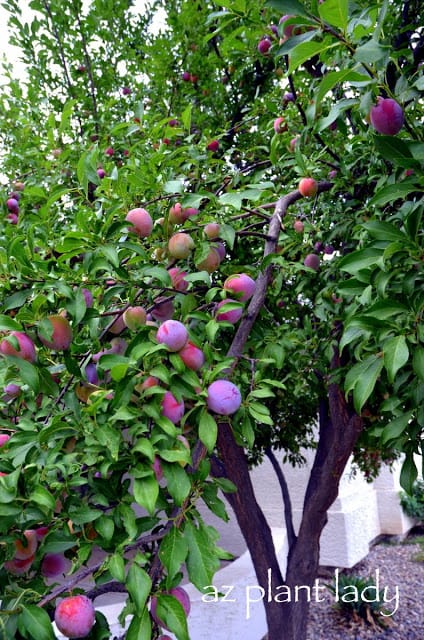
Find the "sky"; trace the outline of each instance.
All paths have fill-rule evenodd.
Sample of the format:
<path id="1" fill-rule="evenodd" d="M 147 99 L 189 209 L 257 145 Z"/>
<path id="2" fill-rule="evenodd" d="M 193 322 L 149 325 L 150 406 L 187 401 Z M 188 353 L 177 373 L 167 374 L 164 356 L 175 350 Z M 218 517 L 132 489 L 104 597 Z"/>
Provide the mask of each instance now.
<path id="1" fill-rule="evenodd" d="M 7 60 L 13 64 L 15 73 L 18 77 L 25 77 L 25 64 L 19 60 L 20 52 L 18 48 L 13 46 L 13 33 L 9 33 L 7 22 L 9 14 L 0 4 L 0 58 L 6 55 Z M 35 13 L 28 7 L 28 0 L 18 0 L 22 10 L 22 17 L 28 22 L 30 22 Z M 146 4 L 145 0 L 135 0 L 133 10 L 135 12 L 142 12 Z M 154 28 L 158 28 L 163 22 L 163 16 L 159 15 Z M 90 4 L 90 0 L 83 0 L 83 7 L 88 7 Z M 0 81 L 2 76 L 0 72 Z"/>

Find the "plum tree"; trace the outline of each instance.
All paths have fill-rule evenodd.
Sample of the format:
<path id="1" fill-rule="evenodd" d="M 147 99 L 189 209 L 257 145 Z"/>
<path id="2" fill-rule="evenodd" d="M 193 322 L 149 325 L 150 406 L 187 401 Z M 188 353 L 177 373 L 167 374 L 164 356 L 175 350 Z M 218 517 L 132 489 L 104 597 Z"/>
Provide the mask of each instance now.
<path id="1" fill-rule="evenodd" d="M 68 638 L 84 638 L 90 633 L 95 621 L 95 610 L 92 602 L 86 595 L 76 595 L 65 598 L 59 602 L 55 609 L 54 618 L 56 625 L 60 632 Z"/>

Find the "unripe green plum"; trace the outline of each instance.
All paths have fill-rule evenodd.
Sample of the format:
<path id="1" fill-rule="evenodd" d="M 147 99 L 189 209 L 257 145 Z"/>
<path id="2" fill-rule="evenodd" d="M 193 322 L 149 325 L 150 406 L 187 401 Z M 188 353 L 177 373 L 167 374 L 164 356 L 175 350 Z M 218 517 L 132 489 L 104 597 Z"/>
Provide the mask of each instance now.
<path id="1" fill-rule="evenodd" d="M 224 283 L 223 288 L 231 294 L 236 296 L 238 300 L 242 301 L 246 301 L 250 299 L 253 295 L 255 291 L 256 287 L 256 282 L 251 277 L 244 273 L 234 274 L 230 276 L 226 279 Z"/>
<path id="2" fill-rule="evenodd" d="M 149 213 L 143 208 L 136 208 L 129 211 L 125 219 L 127 221 L 131 223 L 131 230 L 135 232 L 138 236 L 142 238 L 147 237 L 151 234 L 153 227 L 153 221 Z"/>
<path id="3" fill-rule="evenodd" d="M 170 206 L 168 220 L 173 224 L 181 224 L 185 221 L 185 217 L 183 211 L 181 203 L 178 202 L 174 204 L 171 208 Z"/>
<path id="4" fill-rule="evenodd" d="M 186 233 L 182 232 L 178 232 L 169 238 L 168 247 L 169 254 L 173 257 L 177 259 L 183 259 L 188 257 L 195 246 L 192 237 Z"/>
<path id="5" fill-rule="evenodd" d="M 25 540 L 25 544 L 22 540 L 15 540 L 15 553 L 14 558 L 18 560 L 23 560 L 27 559 L 35 554 L 38 544 L 37 534 L 35 530 L 30 529 L 23 532 Z"/>
<path id="6" fill-rule="evenodd" d="M 144 308 L 140 306 L 132 306 L 127 308 L 123 315 L 123 320 L 126 327 L 133 331 L 137 330 L 141 326 L 146 325 L 146 312 Z"/>
<path id="7" fill-rule="evenodd" d="M 86 596 L 81 594 L 74 596 L 70 596 L 60 601 L 55 610 L 54 619 L 57 627 L 62 634 L 68 638 L 84 638 L 89 634 L 95 622 L 95 610 L 92 601 Z"/>
<path id="8" fill-rule="evenodd" d="M 157 331 L 156 338 L 158 342 L 166 345 L 169 351 L 176 352 L 182 350 L 188 339 L 188 333 L 186 328 L 180 321 L 169 319 L 162 323 Z"/>
<path id="9" fill-rule="evenodd" d="M 7 335 L 13 340 L 9 340 L 7 336 L 3 338 L 0 343 L 0 354 L 18 357 L 30 362 L 35 362 L 36 358 L 36 350 L 33 341 L 24 332 L 12 331 Z M 17 341 L 17 346 L 15 349 L 14 342 Z"/>
<path id="10" fill-rule="evenodd" d="M 213 246 L 211 246 L 209 252 L 205 258 L 199 262 L 196 262 L 196 267 L 201 271 L 207 271 L 208 273 L 212 273 L 220 266 L 221 260 L 218 250 Z"/>
<path id="11" fill-rule="evenodd" d="M 219 223 L 213 223 L 213 222 L 205 225 L 204 230 L 205 235 L 210 239 L 214 239 L 218 237 L 219 237 L 220 232 L 221 228 Z"/>
<path id="12" fill-rule="evenodd" d="M 72 342 L 73 335 L 71 326 L 67 318 L 60 315 L 53 315 L 46 318 L 40 322 L 38 330 L 38 336 L 43 345 L 55 351 L 68 350 Z"/>
<path id="13" fill-rule="evenodd" d="M 241 393 L 237 386 L 227 380 L 221 379 L 213 382 L 207 389 L 207 405 L 209 409 L 215 413 L 222 415 L 232 415 L 238 410 L 241 404 Z"/>

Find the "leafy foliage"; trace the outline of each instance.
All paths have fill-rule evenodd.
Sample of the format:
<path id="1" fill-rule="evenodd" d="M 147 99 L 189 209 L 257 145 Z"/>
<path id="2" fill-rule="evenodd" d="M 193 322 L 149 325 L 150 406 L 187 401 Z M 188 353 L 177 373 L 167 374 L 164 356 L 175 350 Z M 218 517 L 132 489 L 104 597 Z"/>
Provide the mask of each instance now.
<path id="1" fill-rule="evenodd" d="M 424 482 L 421 480 L 417 480 L 413 485 L 413 489 L 411 494 L 409 494 L 402 492 L 400 496 L 400 503 L 406 514 L 411 517 L 420 520 L 424 520 Z"/>
<path id="2" fill-rule="evenodd" d="M 363 621 L 375 628 L 382 627 L 386 627 L 390 622 L 385 611 L 384 606 L 383 593 L 379 591 L 373 579 L 349 573 L 342 573 L 337 576 L 337 581 L 326 587 L 336 596 L 336 606 L 346 615 L 353 618 L 355 622 Z"/>

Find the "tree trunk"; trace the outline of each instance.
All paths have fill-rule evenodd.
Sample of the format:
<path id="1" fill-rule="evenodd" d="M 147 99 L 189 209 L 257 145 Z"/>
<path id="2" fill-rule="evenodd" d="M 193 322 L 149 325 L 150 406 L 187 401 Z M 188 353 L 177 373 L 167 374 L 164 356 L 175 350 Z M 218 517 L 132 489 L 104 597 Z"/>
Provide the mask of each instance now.
<path id="1" fill-rule="evenodd" d="M 320 537 L 327 520 L 327 511 L 337 497 L 340 479 L 362 428 L 362 420 L 351 408 L 346 401 L 342 391 L 337 385 L 333 384 L 328 389 L 328 401 L 320 412 L 319 441 L 305 496 L 302 520 L 297 537 L 289 550 L 285 581 L 278 564 L 269 526 L 255 498 L 244 450 L 236 444 L 229 423 L 219 424 L 218 447 L 223 468 L 215 461 L 212 471 L 215 476 L 225 476 L 239 488 L 238 492 L 225 495 L 233 509 L 252 558 L 258 582 L 266 591 L 270 572 L 272 577 L 271 600 L 267 597 L 263 599 L 268 625 L 268 640 L 305 640 L 310 601 L 322 595 L 322 591 L 313 588 L 319 570 Z M 283 584 L 289 589 L 276 589 Z"/>
<path id="2" fill-rule="evenodd" d="M 284 624 L 284 613 L 280 604 L 273 601 L 267 603 L 268 580 L 271 575 L 271 592 L 275 591 L 276 586 L 283 584 L 283 577 L 278 562 L 270 528 L 261 509 L 256 500 L 245 454 L 242 448 L 235 442 L 231 427 L 228 423 L 220 423 L 217 442 L 223 467 L 217 460 L 212 461 L 212 474 L 216 477 L 225 477 L 232 481 L 238 488 L 237 492 L 225 494 L 234 511 L 251 556 L 259 586 L 264 587 L 266 595 L 263 600 L 268 628 L 268 640 L 281 640 L 281 630 Z"/>
<path id="3" fill-rule="evenodd" d="M 284 614 L 283 629 L 280 640 L 305 640 L 310 601 L 321 596 L 318 590 L 313 589 L 319 566 L 320 542 L 321 533 L 327 521 L 327 511 L 337 497 L 340 479 L 362 428 L 362 420 L 350 407 L 346 401 L 342 391 L 337 385 L 333 384 L 329 386 L 328 399 L 328 413 L 321 410 L 320 421 L 320 434 L 317 451 L 311 472 L 306 492 L 301 523 L 296 541 L 289 552 L 285 583 L 290 589 L 292 602 L 281 604 Z M 299 589 L 299 602 L 293 602 L 296 585 L 308 587 L 312 590 Z"/>

